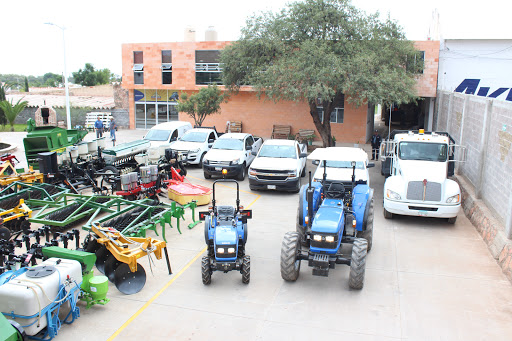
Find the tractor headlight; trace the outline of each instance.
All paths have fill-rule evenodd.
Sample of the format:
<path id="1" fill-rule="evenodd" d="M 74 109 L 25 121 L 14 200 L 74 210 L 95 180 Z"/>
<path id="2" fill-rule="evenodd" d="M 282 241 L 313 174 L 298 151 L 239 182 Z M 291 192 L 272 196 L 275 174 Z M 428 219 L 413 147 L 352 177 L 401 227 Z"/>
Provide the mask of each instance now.
<path id="1" fill-rule="evenodd" d="M 335 239 L 334 236 L 326 236 L 325 239 L 326 242 L 334 242 Z"/>
<path id="2" fill-rule="evenodd" d="M 387 198 L 395 200 L 400 200 L 401 198 L 401 196 L 397 193 L 389 189 L 387 189 L 386 194 Z"/>
<path id="3" fill-rule="evenodd" d="M 222 254 L 224 254 L 225 250 L 225 249 L 220 247 L 218 248 L 217 249 L 217 253 Z"/>
<path id="4" fill-rule="evenodd" d="M 232 248 L 228 248 L 228 253 L 234 253 L 235 252 L 235 248 L 231 247 Z"/>
<path id="5" fill-rule="evenodd" d="M 453 203 L 451 204 L 459 203 L 460 201 L 460 194 L 459 194 L 452 196 L 447 199 L 446 202 L 447 203 Z"/>
<path id="6" fill-rule="evenodd" d="M 315 235 L 317 234 L 313 235 L 313 240 L 316 241 L 320 242 L 322 240 L 322 236 L 320 235 Z"/>

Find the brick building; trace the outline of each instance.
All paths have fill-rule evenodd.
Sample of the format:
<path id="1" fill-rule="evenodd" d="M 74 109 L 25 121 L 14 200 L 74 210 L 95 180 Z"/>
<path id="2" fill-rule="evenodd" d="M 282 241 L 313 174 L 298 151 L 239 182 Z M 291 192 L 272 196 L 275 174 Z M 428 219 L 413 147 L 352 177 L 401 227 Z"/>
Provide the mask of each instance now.
<path id="1" fill-rule="evenodd" d="M 129 91 L 129 112 L 130 128 L 147 129 L 156 124 L 172 120 L 181 120 L 194 122 L 187 114 L 179 114 L 176 109 L 176 101 L 181 91 L 191 93 L 211 83 L 220 83 L 220 69 L 218 58 L 221 51 L 230 41 L 187 41 L 166 43 L 135 43 L 122 45 L 122 86 Z M 238 94 L 231 96 L 228 102 L 221 105 L 221 113 L 207 117 L 203 126 L 216 126 L 219 131 L 223 131 L 227 121 L 242 121 L 243 131 L 267 138 L 271 135 L 273 124 L 291 125 L 293 135 L 301 129 L 315 129 L 307 103 L 282 101 L 277 103 L 263 99 L 258 99 L 255 93 L 250 86 L 242 88 Z M 355 107 L 345 99 L 331 115 L 332 134 L 340 142 L 364 143 L 368 140 L 373 129 L 374 107 L 365 106 Z M 418 48 L 425 49 L 426 71 L 418 80 L 419 96 L 435 97 L 439 42 L 416 42 Z"/>

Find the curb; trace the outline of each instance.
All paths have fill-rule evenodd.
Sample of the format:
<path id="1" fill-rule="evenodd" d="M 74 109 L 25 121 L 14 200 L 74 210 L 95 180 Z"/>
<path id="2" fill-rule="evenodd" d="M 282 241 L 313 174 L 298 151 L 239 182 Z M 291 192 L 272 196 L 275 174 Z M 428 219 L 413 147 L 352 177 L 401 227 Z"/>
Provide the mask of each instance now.
<path id="1" fill-rule="evenodd" d="M 501 268 L 501 270 L 512 284 L 512 241 L 506 237 L 504 230 L 504 225 L 499 222 L 493 215 L 486 205 L 482 200 L 476 198 L 473 186 L 461 176 L 454 176 L 455 180 L 459 183 L 462 197 L 462 207 L 466 216 L 471 222 L 479 233 L 486 244 L 491 254 Z"/>

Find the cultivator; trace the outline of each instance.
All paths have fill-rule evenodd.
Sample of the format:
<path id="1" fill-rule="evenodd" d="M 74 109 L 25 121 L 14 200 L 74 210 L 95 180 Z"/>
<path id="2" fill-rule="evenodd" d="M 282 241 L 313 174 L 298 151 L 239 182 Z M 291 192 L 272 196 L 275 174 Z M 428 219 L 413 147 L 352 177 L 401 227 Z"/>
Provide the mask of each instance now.
<path id="1" fill-rule="evenodd" d="M 150 237 L 127 237 L 115 229 L 103 227 L 94 223 L 91 227 L 91 233 L 87 239 L 86 251 L 96 253 L 96 268 L 107 276 L 110 281 L 114 283 L 118 290 L 127 295 L 138 293 L 144 287 L 146 280 L 146 273 L 144 268 L 136 261 L 145 256 L 150 257 L 153 253 L 157 259 L 162 259 L 162 250 L 165 255 L 169 274 L 173 274 L 171 268 L 165 241 L 161 241 Z M 151 258 L 149 262 L 151 267 Z"/>

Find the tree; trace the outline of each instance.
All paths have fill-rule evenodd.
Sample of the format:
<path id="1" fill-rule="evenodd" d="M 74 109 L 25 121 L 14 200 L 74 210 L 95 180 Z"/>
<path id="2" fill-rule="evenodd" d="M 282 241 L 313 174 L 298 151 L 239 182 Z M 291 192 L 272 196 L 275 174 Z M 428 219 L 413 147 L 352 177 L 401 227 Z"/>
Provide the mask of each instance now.
<path id="1" fill-rule="evenodd" d="M 201 126 L 206 117 L 218 113 L 220 110 L 220 104 L 228 99 L 216 85 L 209 85 L 205 88 L 201 88 L 199 92 L 190 96 L 186 93 L 181 93 L 179 102 L 176 109 L 180 112 L 184 112 L 189 116 L 193 118 L 196 126 Z"/>
<path id="2" fill-rule="evenodd" d="M 14 132 L 14 122 L 19 113 L 21 113 L 25 108 L 28 104 L 28 102 L 26 101 L 22 101 L 22 99 L 19 99 L 15 105 L 13 105 L 12 100 L 10 102 L 6 100 L 0 102 L 0 107 L 3 111 L 6 118 L 9 122 L 11 126 L 11 131 Z"/>
<path id="3" fill-rule="evenodd" d="M 6 99 L 6 92 L 9 87 L 9 85 L 7 84 L 1 84 L 0 82 L 0 102 L 7 100 Z M 0 106 L 0 124 L 2 124 L 5 128 L 5 125 L 7 122 L 3 109 Z"/>
<path id="4" fill-rule="evenodd" d="M 29 92 L 29 84 L 28 79 L 25 75 L 25 86 L 24 90 L 25 92 Z"/>
<path id="5" fill-rule="evenodd" d="M 352 6 L 349 0 L 305 0 L 289 4 L 279 13 L 264 13 L 251 17 L 242 31 L 241 39 L 224 49 L 220 56 L 223 67 L 223 82 L 231 92 L 237 92 L 241 85 L 251 85 L 261 95 L 275 101 L 284 100 L 308 102 L 310 114 L 325 146 L 333 146 L 329 115 L 344 96 L 351 102 L 359 106 L 366 103 L 405 103 L 416 99 L 414 74 L 417 70 L 407 67 L 407 62 L 418 53 L 411 42 L 406 40 L 403 32 L 396 22 L 389 19 L 380 21 L 377 14 L 368 15 Z M 322 106 L 326 115 L 322 123 L 317 110 L 318 103 Z"/>
<path id="6" fill-rule="evenodd" d="M 90 63 L 86 63 L 84 69 L 80 69 L 78 72 L 73 72 L 72 74 L 75 82 L 84 86 L 92 86 L 104 84 L 108 84 L 110 80 L 112 74 L 109 69 L 106 68 L 101 70 L 95 70 L 94 66 Z"/>

